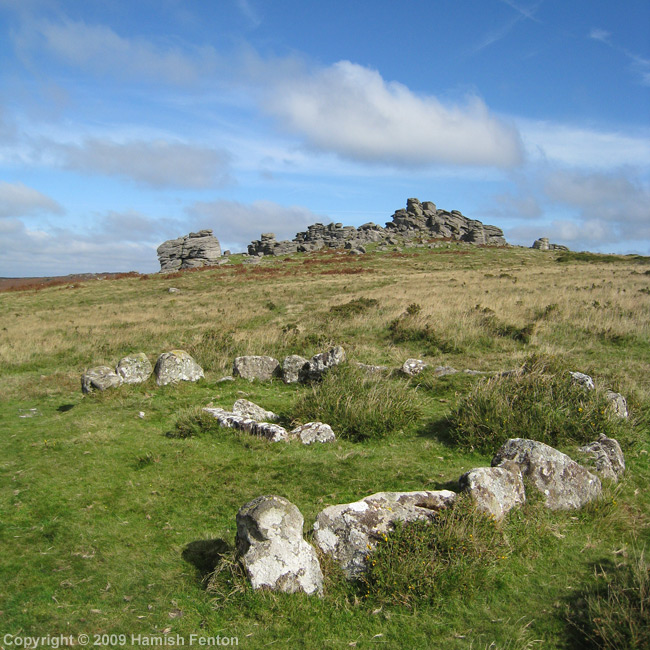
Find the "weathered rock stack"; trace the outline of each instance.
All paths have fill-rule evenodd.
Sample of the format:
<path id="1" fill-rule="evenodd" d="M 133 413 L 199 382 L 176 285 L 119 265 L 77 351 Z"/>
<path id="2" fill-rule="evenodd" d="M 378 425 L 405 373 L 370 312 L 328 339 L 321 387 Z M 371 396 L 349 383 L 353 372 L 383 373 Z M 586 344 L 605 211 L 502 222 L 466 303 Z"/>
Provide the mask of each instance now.
<path id="1" fill-rule="evenodd" d="M 169 272 L 184 269 L 214 265 L 221 257 L 221 248 L 218 239 L 213 236 L 213 230 L 206 229 L 175 239 L 166 241 L 158 247 L 157 253 L 161 267 L 161 272 Z"/>
<path id="2" fill-rule="evenodd" d="M 439 209 L 431 201 L 421 202 L 415 198 L 407 199 L 406 209 L 397 210 L 384 228 L 369 221 L 358 228 L 337 223 L 325 224 L 318 223 L 311 225 L 305 232 L 299 232 L 293 240 L 277 241 L 273 233 L 262 234 L 260 240 L 253 241 L 248 247 L 249 255 L 285 255 L 297 252 L 307 252 L 329 248 L 344 248 L 355 249 L 368 243 L 377 242 L 396 244 L 399 240 L 434 239 L 443 239 L 468 242 L 475 244 L 505 245 L 506 241 L 501 229 L 466 217 L 456 210 L 450 212 Z"/>
<path id="3" fill-rule="evenodd" d="M 570 249 L 563 245 L 556 244 L 550 243 L 548 238 L 544 237 L 542 238 L 536 239 L 531 248 L 538 250 L 545 251 L 567 251 Z"/>

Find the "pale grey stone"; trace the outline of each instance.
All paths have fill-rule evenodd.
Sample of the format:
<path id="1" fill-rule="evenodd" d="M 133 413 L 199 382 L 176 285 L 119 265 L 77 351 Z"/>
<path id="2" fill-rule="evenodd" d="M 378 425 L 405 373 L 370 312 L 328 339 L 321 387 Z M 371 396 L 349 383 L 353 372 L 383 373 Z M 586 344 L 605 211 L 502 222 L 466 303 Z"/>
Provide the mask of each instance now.
<path id="1" fill-rule="evenodd" d="M 492 460 L 492 466 L 501 466 L 505 460 L 514 461 L 520 468 L 523 476 L 528 477 L 532 485 L 544 495 L 546 507 L 554 510 L 577 509 L 600 496 L 602 490 L 600 480 L 566 455 L 543 443 L 531 440 L 517 438 L 508 440 L 499 450 Z"/>
<path id="2" fill-rule="evenodd" d="M 266 381 L 272 378 L 280 375 L 281 371 L 280 365 L 277 359 L 267 356 L 248 355 L 238 357 L 234 360 L 233 369 L 233 374 L 235 377 L 240 376 L 251 381 L 256 379 L 262 381 Z"/>
<path id="3" fill-rule="evenodd" d="M 232 428 L 249 433 L 252 435 L 265 438 L 271 442 L 287 442 L 289 437 L 287 430 L 279 425 L 267 422 L 259 422 L 253 419 L 244 417 L 220 408 L 213 408 L 207 407 L 202 409 L 217 419 L 220 425 L 227 428 Z"/>
<path id="4" fill-rule="evenodd" d="M 254 589 L 266 588 L 275 591 L 323 595 L 323 578 L 319 562 L 314 548 L 303 539 L 303 528 L 304 518 L 296 506 L 283 497 L 272 495 L 257 498 L 243 506 L 237 513 L 237 552 Z"/>
<path id="5" fill-rule="evenodd" d="M 308 445 L 315 443 L 324 443 L 333 442 L 337 439 L 332 429 L 329 425 L 319 422 L 310 422 L 293 429 L 290 433 L 291 438 L 299 438 L 303 444 Z"/>
<path id="6" fill-rule="evenodd" d="M 403 374 L 411 377 L 416 376 L 429 366 L 424 361 L 417 359 L 407 359 L 402 366 L 401 370 Z"/>
<path id="7" fill-rule="evenodd" d="M 501 467 L 482 467 L 471 470 L 460 477 L 459 482 L 461 490 L 470 493 L 478 509 L 494 516 L 496 520 L 501 520 L 512 508 L 525 503 L 525 490 L 522 476 L 519 466 L 511 461 L 505 461 Z"/>
<path id="8" fill-rule="evenodd" d="M 146 382 L 153 372 L 153 368 L 147 356 L 143 353 L 134 353 L 136 354 L 126 356 L 119 361 L 116 368 L 116 373 L 121 376 L 124 383 L 129 384 L 134 384 Z"/>
<path id="9" fill-rule="evenodd" d="M 607 390 L 606 396 L 609 403 L 609 407 L 612 412 L 619 417 L 624 418 L 628 418 L 628 410 L 626 398 L 622 395 L 611 390 Z"/>
<path id="10" fill-rule="evenodd" d="M 273 412 L 266 410 L 259 406 L 245 399 L 239 399 L 235 402 L 232 410 L 234 414 L 261 422 L 274 422 L 278 420 L 279 416 Z"/>
<path id="11" fill-rule="evenodd" d="M 162 272 L 166 272 L 212 265 L 221 257 L 221 250 L 219 242 L 213 235 L 211 230 L 202 230 L 176 239 L 166 241 L 158 247 L 157 252 Z"/>
<path id="12" fill-rule="evenodd" d="M 320 512 L 314 524 L 314 542 L 321 551 L 331 556 L 340 565 L 347 578 L 356 578 L 366 570 L 367 555 L 376 547 L 377 542 L 392 531 L 395 521 L 408 522 L 418 520 L 433 520 L 438 511 L 452 505 L 456 498 L 456 493 L 446 490 L 441 491 L 385 492 L 374 494 L 356 502 L 331 506 Z"/>
<path id="13" fill-rule="evenodd" d="M 319 381 L 331 368 L 340 364 L 346 361 L 346 355 L 344 349 L 340 346 L 335 346 L 327 351 L 313 356 L 309 362 L 301 369 L 300 376 L 300 381 Z"/>
<path id="14" fill-rule="evenodd" d="M 205 376 L 203 370 L 189 354 L 183 350 L 173 350 L 162 354 L 158 358 L 154 370 L 156 377 L 157 384 L 161 386 L 182 381 L 197 381 Z"/>
<path id="15" fill-rule="evenodd" d="M 595 390 L 595 385 L 593 380 L 590 376 L 580 372 L 575 372 L 569 371 L 569 373 L 572 377 L 575 383 L 581 386 L 587 390 Z"/>
<path id="16" fill-rule="evenodd" d="M 617 482 L 623 475 L 625 471 L 625 461 L 623 452 L 618 441 L 601 434 L 598 439 L 580 448 L 579 451 L 587 455 L 594 471 L 603 478 Z"/>
<path id="17" fill-rule="evenodd" d="M 109 388 L 115 388 L 119 386 L 123 383 L 122 377 L 117 374 L 113 368 L 106 366 L 98 366 L 89 369 L 84 372 L 81 378 L 81 382 L 82 392 L 86 394 L 90 393 L 94 390 L 104 391 Z"/>
<path id="18" fill-rule="evenodd" d="M 284 360 L 282 366 L 282 376 L 284 383 L 288 384 L 297 383 L 300 379 L 301 372 L 305 365 L 309 363 L 309 361 L 303 357 L 298 355 L 289 355 Z"/>

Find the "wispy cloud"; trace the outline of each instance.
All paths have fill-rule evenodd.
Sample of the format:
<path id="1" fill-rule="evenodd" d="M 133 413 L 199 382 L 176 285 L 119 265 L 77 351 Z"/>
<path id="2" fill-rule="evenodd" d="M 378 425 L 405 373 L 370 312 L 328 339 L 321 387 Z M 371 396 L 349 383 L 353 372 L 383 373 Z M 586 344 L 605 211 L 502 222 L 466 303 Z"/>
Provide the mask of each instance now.
<path id="1" fill-rule="evenodd" d="M 592 28 L 589 34 L 589 38 L 600 42 L 624 56 L 631 62 L 633 70 L 635 70 L 640 78 L 640 83 L 645 86 L 650 86 L 650 60 L 624 47 L 619 46 L 613 39 L 611 33 L 601 28 Z"/>
<path id="2" fill-rule="evenodd" d="M 21 183 L 11 183 L 0 181 L 0 218 L 10 218 L 30 216 L 46 213 L 53 214 L 64 214 L 64 209 L 58 202 L 42 193 Z"/>
<path id="3" fill-rule="evenodd" d="M 251 24 L 255 28 L 261 24 L 261 20 L 257 11 L 253 7 L 250 0 L 235 0 L 236 4 L 240 11 L 246 18 Z"/>
<path id="4" fill-rule="evenodd" d="M 222 187 L 232 182 L 229 172 L 229 153 L 213 149 L 180 142 L 170 142 L 166 140 L 116 142 L 109 140 L 90 137 L 81 144 L 65 144 L 51 145 L 52 150 L 60 155 L 64 167 L 72 170 L 125 178 L 132 180 L 138 184 L 155 188 L 172 187 L 181 187 L 202 189 Z"/>

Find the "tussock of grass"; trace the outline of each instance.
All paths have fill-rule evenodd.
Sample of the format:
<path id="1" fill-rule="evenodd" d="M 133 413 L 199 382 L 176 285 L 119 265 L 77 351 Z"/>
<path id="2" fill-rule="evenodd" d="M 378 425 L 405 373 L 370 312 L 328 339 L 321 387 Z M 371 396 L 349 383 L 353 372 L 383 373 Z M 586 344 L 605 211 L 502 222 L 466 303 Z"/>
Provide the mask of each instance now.
<path id="1" fill-rule="evenodd" d="M 504 533 L 491 516 L 477 511 L 469 497 L 461 494 L 453 507 L 441 511 L 434 521 L 417 521 L 406 524 L 397 524 L 394 531 L 379 540 L 375 550 L 368 557 L 369 570 L 360 581 L 366 597 L 378 602 L 406 605 L 412 607 L 423 602 L 438 602 L 451 593 L 466 598 L 484 587 L 494 567 L 507 558 L 508 549 Z"/>
<path id="2" fill-rule="evenodd" d="M 294 419 L 300 422 L 321 421 L 330 425 L 339 437 L 353 441 L 379 439 L 408 427 L 421 415 L 421 407 L 413 398 L 413 393 L 408 384 L 369 374 L 362 370 L 349 365 L 344 365 L 333 368 L 325 376 L 323 381 L 311 387 L 310 391 L 301 397 L 294 406 L 292 413 Z"/>
<path id="3" fill-rule="evenodd" d="M 617 440 L 626 447 L 636 441 L 637 436 L 630 422 L 617 417 L 612 413 L 604 391 L 599 389 L 588 391 L 574 382 L 567 369 L 556 363 L 533 358 L 518 375 L 498 376 L 479 382 L 459 400 L 449 417 L 451 440 L 463 449 L 475 449 L 490 453 L 496 451 L 508 438 L 525 437 L 557 447 L 590 442 L 602 433 Z"/>

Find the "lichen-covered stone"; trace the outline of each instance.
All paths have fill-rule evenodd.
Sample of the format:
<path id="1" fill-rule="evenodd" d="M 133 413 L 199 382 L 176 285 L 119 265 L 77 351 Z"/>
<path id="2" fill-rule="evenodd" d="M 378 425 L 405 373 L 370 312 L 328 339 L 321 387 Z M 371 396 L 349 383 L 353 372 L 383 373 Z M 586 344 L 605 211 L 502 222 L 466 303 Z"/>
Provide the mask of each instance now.
<path id="1" fill-rule="evenodd" d="M 299 382 L 302 369 L 310 362 L 307 359 L 299 355 L 289 355 L 284 360 L 282 366 L 282 377 L 285 384 L 290 384 Z"/>
<path id="2" fill-rule="evenodd" d="M 500 466 L 506 461 L 512 461 L 519 465 L 522 475 L 530 480 L 531 484 L 543 494 L 547 508 L 555 510 L 580 508 L 600 496 L 602 490 L 599 478 L 585 469 L 566 455 L 543 443 L 531 440 L 518 438 L 508 440 L 499 450 L 492 460 L 492 467 Z"/>
<path id="3" fill-rule="evenodd" d="M 329 425 L 319 422 L 310 422 L 293 429 L 290 433 L 291 438 L 299 438 L 303 444 L 308 445 L 315 443 L 324 443 L 333 442 L 337 439 L 332 429 Z"/>
<path id="4" fill-rule="evenodd" d="M 314 541 L 321 551 L 331 556 L 341 567 L 346 576 L 350 578 L 356 578 L 365 571 L 367 555 L 374 549 L 378 541 L 390 532 L 397 521 L 406 522 L 423 519 L 433 519 L 438 511 L 452 505 L 456 497 L 455 493 L 447 490 L 437 491 L 397 492 L 381 492 L 352 503 L 331 506 L 320 512 L 314 524 Z"/>
<path id="5" fill-rule="evenodd" d="M 271 495 L 258 497 L 241 508 L 237 514 L 237 552 L 254 589 L 266 588 L 275 591 L 323 595 L 323 578 L 319 562 L 314 548 L 303 539 L 303 528 L 304 518 L 296 506 L 283 497 Z"/>
<path id="6" fill-rule="evenodd" d="M 89 369 L 84 372 L 81 378 L 81 384 L 82 392 L 86 394 L 93 392 L 95 390 L 103 391 L 109 388 L 114 388 L 120 386 L 123 382 L 122 377 L 117 374 L 113 368 L 106 366 L 98 366 Z"/>
<path id="7" fill-rule="evenodd" d="M 474 501 L 478 510 L 491 514 L 499 521 L 514 507 L 525 503 L 525 490 L 522 476 L 519 466 L 511 461 L 505 461 L 501 467 L 484 467 L 472 469 L 461 476 L 459 482 L 461 490 L 469 493 Z"/>
<path id="8" fill-rule="evenodd" d="M 220 408 L 211 408 L 207 407 L 202 410 L 216 418 L 221 426 L 235 429 L 249 433 L 256 436 L 265 438 L 271 442 L 287 441 L 289 437 L 287 431 L 279 425 L 268 422 L 259 422 L 253 419 L 238 415 Z"/>
<path id="9" fill-rule="evenodd" d="M 329 371 L 332 367 L 336 366 L 346 361 L 346 355 L 342 346 L 335 346 L 327 351 L 313 356 L 309 362 L 300 370 L 300 381 L 317 381 L 321 380 L 325 373 Z"/>
<path id="10" fill-rule="evenodd" d="M 406 360 L 402 366 L 401 370 L 404 375 L 412 377 L 419 374 L 429 366 L 422 360 L 410 358 Z"/>
<path id="11" fill-rule="evenodd" d="M 235 377 L 239 376 L 250 381 L 254 380 L 267 381 L 281 374 L 281 369 L 278 360 L 269 356 L 248 355 L 238 357 L 234 360 L 233 367 L 233 374 Z"/>
<path id="12" fill-rule="evenodd" d="M 117 363 L 116 372 L 122 379 L 125 384 L 136 384 L 146 382 L 153 372 L 153 368 L 146 354 L 142 353 L 137 353 L 123 358 Z"/>
<path id="13" fill-rule="evenodd" d="M 608 389 L 606 396 L 609 403 L 609 407 L 612 412 L 619 417 L 624 418 L 628 418 L 628 410 L 626 398 L 621 394 Z"/>
<path id="14" fill-rule="evenodd" d="M 268 411 L 257 405 L 245 399 L 239 399 L 234 403 L 233 410 L 234 414 L 261 422 L 276 422 L 280 417 L 272 411 Z"/>
<path id="15" fill-rule="evenodd" d="M 179 382 L 180 381 L 197 381 L 205 376 L 203 370 L 189 354 L 183 350 L 173 350 L 168 352 L 163 353 L 159 356 L 154 369 L 157 384 L 161 386 Z"/>
<path id="16" fill-rule="evenodd" d="M 623 452 L 618 441 L 601 434 L 598 439 L 580 448 L 579 451 L 587 455 L 590 465 L 593 465 L 593 470 L 603 478 L 617 482 L 623 475 L 625 471 L 625 461 Z"/>

